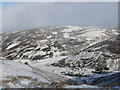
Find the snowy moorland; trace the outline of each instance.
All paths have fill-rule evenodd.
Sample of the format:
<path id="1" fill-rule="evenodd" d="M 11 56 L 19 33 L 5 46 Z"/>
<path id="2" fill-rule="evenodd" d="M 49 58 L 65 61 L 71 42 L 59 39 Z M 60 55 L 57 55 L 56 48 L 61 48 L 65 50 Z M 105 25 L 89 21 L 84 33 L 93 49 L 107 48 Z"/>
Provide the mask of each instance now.
<path id="1" fill-rule="evenodd" d="M 56 88 L 102 88 L 100 87 L 119 88 L 120 86 L 120 36 L 118 30 L 114 28 L 92 27 L 87 27 L 65 26 L 49 26 L 47 27 L 41 27 L 36 29 L 30 30 L 16 31 L 12 32 L 8 32 L 0 34 L 0 37 L 2 37 L 2 41 L 1 39 L 0 43 L 1 48 L 0 49 L 3 52 L 0 52 L 0 74 L 1 72 L 0 81 L 0 88 Z"/>

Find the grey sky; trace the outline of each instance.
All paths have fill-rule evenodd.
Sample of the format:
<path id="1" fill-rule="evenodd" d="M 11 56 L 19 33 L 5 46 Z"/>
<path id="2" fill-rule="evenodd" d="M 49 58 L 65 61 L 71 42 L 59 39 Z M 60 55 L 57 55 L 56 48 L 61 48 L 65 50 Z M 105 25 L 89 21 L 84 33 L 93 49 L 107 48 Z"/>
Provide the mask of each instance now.
<path id="1" fill-rule="evenodd" d="M 61 3 L 56 2 L 52 3 L 38 3 L 28 2 L 24 2 L 22 3 L 14 3 L 16 4 L 6 8 L 3 8 L 2 11 L 2 27 L 3 32 L 8 31 L 17 30 L 21 30 L 34 28 L 44 26 L 63 26 L 67 25 L 72 26 L 117 26 L 118 22 L 118 9 L 117 2 L 97 2 L 99 3 L 92 2 L 88 2 L 83 3 L 81 2 L 74 3 L 76 2 L 68 3 L 70 2 L 66 3 L 65 2 Z"/>

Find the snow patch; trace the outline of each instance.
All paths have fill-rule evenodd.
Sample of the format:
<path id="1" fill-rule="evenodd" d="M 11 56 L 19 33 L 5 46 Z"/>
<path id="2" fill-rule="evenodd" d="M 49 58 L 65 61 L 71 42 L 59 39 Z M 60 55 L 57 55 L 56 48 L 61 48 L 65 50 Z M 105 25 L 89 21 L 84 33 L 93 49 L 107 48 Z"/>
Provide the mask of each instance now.
<path id="1" fill-rule="evenodd" d="M 69 37 L 69 33 L 64 33 L 63 36 L 64 37 L 66 38 Z"/>
<path id="2" fill-rule="evenodd" d="M 20 42 L 14 42 L 13 44 L 9 45 L 6 49 L 8 50 L 20 44 Z"/>
<path id="3" fill-rule="evenodd" d="M 49 39 L 52 38 L 51 34 L 50 36 L 46 37 Z"/>
<path id="4" fill-rule="evenodd" d="M 87 40 L 93 40 L 95 38 L 100 37 L 98 38 L 105 36 L 106 36 L 105 33 L 105 31 L 103 30 L 91 30 L 90 32 L 86 32 L 82 34 L 81 35 L 81 36 L 86 37 Z"/>
<path id="5" fill-rule="evenodd" d="M 68 29 L 65 29 L 60 32 L 66 32 L 66 33 L 74 31 L 78 31 L 78 29 L 83 29 L 80 27 L 72 26 L 68 26 L 67 25 Z"/>
<path id="6" fill-rule="evenodd" d="M 55 35 L 59 32 L 52 32 L 52 34 L 56 34 Z"/>

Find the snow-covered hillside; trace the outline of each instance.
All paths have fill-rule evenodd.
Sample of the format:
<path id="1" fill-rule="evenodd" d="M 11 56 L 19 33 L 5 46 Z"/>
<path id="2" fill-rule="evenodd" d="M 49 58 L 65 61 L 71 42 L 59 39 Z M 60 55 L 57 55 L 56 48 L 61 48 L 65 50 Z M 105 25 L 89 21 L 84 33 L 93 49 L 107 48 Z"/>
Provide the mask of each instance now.
<path id="1" fill-rule="evenodd" d="M 91 27 L 87 27 L 65 26 L 49 26 L 47 27 L 43 27 L 31 30 L 27 30 L 11 32 L 8 32 L 0 34 L 0 37 L 2 37 L 2 40 L 0 40 L 0 73 L 2 73 L 0 79 L 0 84 L 2 81 L 2 85 L 0 85 L 0 89 L 1 87 L 8 88 L 61 88 L 59 87 L 66 88 L 96 88 L 103 87 L 116 88 L 120 87 L 120 51 L 120 36 L 118 31 L 113 28 Z"/>
<path id="2" fill-rule="evenodd" d="M 75 54 L 68 57 L 67 58 L 60 61 L 59 60 L 59 65 L 61 64 L 63 66 L 67 66 L 73 68 L 79 68 L 77 69 L 87 67 L 92 68 L 96 68 L 100 67 L 104 69 L 104 68 L 108 67 L 110 71 L 116 71 L 114 70 L 119 71 L 120 69 L 120 46 L 119 48 L 120 44 L 120 35 L 119 35 L 115 37 L 114 37 L 102 42 L 98 43 L 83 50 L 78 53 Z"/>
<path id="3" fill-rule="evenodd" d="M 2 66 L 2 68 L 0 68 L 0 71 L 2 71 L 2 78 L 0 78 L 0 81 L 2 81 L 2 87 L 13 88 L 39 88 L 43 87 L 43 88 L 58 87 L 52 83 L 60 83 L 68 79 L 66 77 L 66 79 L 63 77 L 62 76 L 51 73 L 44 70 L 44 71 L 39 68 L 39 69 L 29 66 L 19 62 L 7 60 L 0 60 L 0 66 Z"/>
<path id="4" fill-rule="evenodd" d="M 117 30 L 107 28 L 93 27 L 81 27 L 71 26 L 67 26 L 61 27 L 63 26 L 56 26 L 52 27 L 42 27 L 37 29 L 31 30 L 17 31 L 13 32 L 5 33 L 2 34 L 2 50 L 3 56 L 10 60 L 15 59 L 25 59 L 36 60 L 48 58 L 59 56 L 63 56 L 73 54 L 90 46 L 100 42 L 108 39 L 118 34 Z"/>

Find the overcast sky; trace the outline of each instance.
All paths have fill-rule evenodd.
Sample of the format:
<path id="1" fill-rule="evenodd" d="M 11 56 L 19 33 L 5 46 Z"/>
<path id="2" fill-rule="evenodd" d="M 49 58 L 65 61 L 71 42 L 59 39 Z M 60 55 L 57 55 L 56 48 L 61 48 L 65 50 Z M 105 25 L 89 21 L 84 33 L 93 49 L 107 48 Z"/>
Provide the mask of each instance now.
<path id="1" fill-rule="evenodd" d="M 111 2 L 97 2 L 99 3 L 91 2 L 84 2 L 86 3 L 78 2 L 70 2 L 72 3 L 66 2 L 68 3 L 62 2 L 64 3 L 60 2 L 51 2 L 47 3 L 47 2 L 42 3 L 38 2 L 35 3 L 31 2 L 12 3 L 8 2 L 10 3 L 3 3 L 2 12 L 2 28 L 3 32 L 15 30 L 21 30 L 35 28 L 43 26 L 67 26 L 65 25 L 74 26 L 117 26 L 118 22 L 118 8 L 117 4 L 119 3 Z"/>

